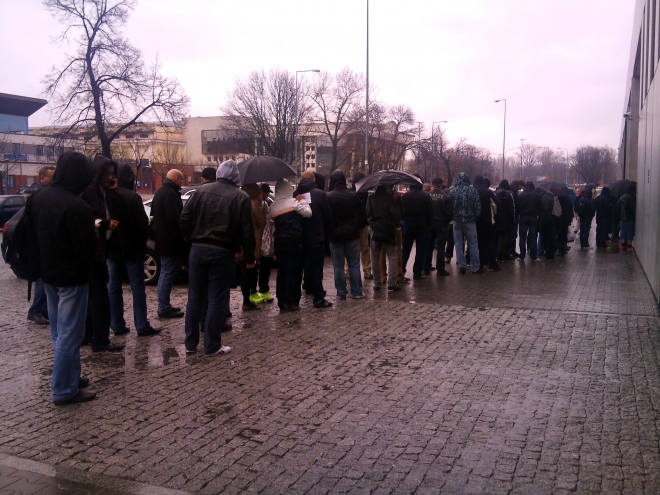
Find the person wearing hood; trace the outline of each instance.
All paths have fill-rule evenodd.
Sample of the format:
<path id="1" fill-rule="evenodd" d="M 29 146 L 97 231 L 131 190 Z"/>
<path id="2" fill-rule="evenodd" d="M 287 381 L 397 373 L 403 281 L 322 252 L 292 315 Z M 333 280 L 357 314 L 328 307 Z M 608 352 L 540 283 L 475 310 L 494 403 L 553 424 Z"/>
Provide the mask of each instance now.
<path id="1" fill-rule="evenodd" d="M 394 196 L 388 192 L 386 186 L 378 186 L 373 195 L 369 196 L 367 203 L 367 216 L 371 233 L 371 245 L 372 267 L 374 278 L 373 290 L 380 290 L 382 282 L 381 265 L 380 259 L 382 250 L 387 258 L 387 290 L 400 291 L 401 287 L 397 282 L 397 267 L 398 263 L 397 246 L 397 232 L 401 217 L 401 211 Z"/>
<path id="2" fill-rule="evenodd" d="M 121 335 L 129 332 L 124 317 L 124 306 L 122 284 L 123 271 L 127 273 L 133 300 L 133 318 L 137 336 L 148 336 L 160 333 L 160 329 L 154 329 L 150 324 L 147 318 L 147 305 L 144 278 L 144 261 L 148 237 L 149 221 L 140 196 L 134 192 L 135 175 L 131 166 L 127 164 L 121 164 L 118 169 L 118 186 L 116 191 L 120 206 L 119 213 L 119 224 L 116 241 L 108 245 L 108 253 L 107 260 L 109 279 L 109 290 L 111 321 L 111 329 L 115 335 Z"/>
<path id="3" fill-rule="evenodd" d="M 581 194 L 575 204 L 574 209 L 579 218 L 580 224 L 580 240 L 581 248 L 589 248 L 589 237 L 592 220 L 595 215 L 594 205 L 592 197 L 594 192 L 589 188 L 582 191 Z"/>
<path id="4" fill-rule="evenodd" d="M 242 251 L 246 269 L 252 269 L 256 264 L 254 253 L 256 244 L 250 196 L 240 189 L 239 173 L 235 160 L 229 160 L 220 164 L 216 173 L 216 182 L 202 185 L 186 203 L 181 214 L 179 224 L 181 232 L 192 244 L 189 256 L 189 274 L 188 297 L 185 320 L 185 347 L 187 355 L 196 353 L 200 334 L 200 321 L 204 302 L 208 298 L 208 306 L 204 326 L 204 355 L 227 354 L 232 348 L 221 344 L 221 333 L 228 315 L 230 286 L 235 277 L 236 263 L 236 253 Z"/>
<path id="5" fill-rule="evenodd" d="M 518 217 L 519 231 L 519 248 L 520 252 L 518 260 L 525 261 L 528 245 L 532 261 L 537 261 L 537 231 L 538 217 L 541 213 L 542 208 L 540 195 L 535 192 L 535 188 L 533 182 L 527 181 L 524 186 L 523 191 L 518 194 L 516 205 L 516 213 Z"/>
<path id="6" fill-rule="evenodd" d="M 371 261 L 369 241 L 367 214 L 366 213 L 366 206 L 369 193 L 367 190 L 356 191 L 355 185 L 367 175 L 361 172 L 357 172 L 353 178 L 353 190 L 355 190 L 357 198 L 359 199 L 361 205 L 358 223 L 360 230 L 360 258 L 362 266 L 363 274 L 364 279 L 371 280 L 373 277 L 371 266 Z"/>
<path id="7" fill-rule="evenodd" d="M 278 306 L 281 312 L 294 311 L 299 310 L 300 294 L 298 279 L 298 273 L 301 260 L 303 231 L 302 218 L 312 218 L 312 210 L 302 195 L 292 198 L 293 188 L 287 181 L 282 179 L 277 181 L 275 188 L 275 199 L 269 208 L 271 216 L 275 226 L 274 239 L 274 249 L 278 264 L 278 271 L 276 281 L 276 294 Z"/>
<path id="8" fill-rule="evenodd" d="M 610 195 L 610 191 L 609 187 L 605 186 L 598 197 L 593 202 L 594 207 L 596 214 L 596 244 L 597 248 L 606 249 L 608 237 L 612 224 L 613 217 L 612 212 L 616 203 L 616 199 Z"/>
<path id="9" fill-rule="evenodd" d="M 470 184 L 469 176 L 462 171 L 456 178 L 455 187 L 451 189 L 449 194 L 454 214 L 453 219 L 453 231 L 456 255 L 460 273 L 465 274 L 467 270 L 467 263 L 464 252 L 464 241 L 467 241 L 472 270 L 472 274 L 480 274 L 484 271 L 480 264 L 480 256 L 478 244 L 476 221 L 481 216 L 481 202 L 479 194 Z"/>
<path id="10" fill-rule="evenodd" d="M 497 237 L 497 242 L 496 259 L 501 261 L 514 259 L 509 254 L 508 249 L 511 233 L 515 228 L 515 201 L 513 193 L 508 181 L 505 179 L 500 182 L 495 193 L 499 201 L 499 205 L 497 210 L 495 226 Z"/>
<path id="11" fill-rule="evenodd" d="M 557 221 L 560 217 L 556 217 L 552 214 L 554 206 L 554 194 L 544 188 L 540 187 L 534 191 L 541 197 L 541 212 L 539 216 L 537 226 L 539 241 L 537 247 L 537 255 L 544 255 L 547 260 L 553 260 L 555 251 L 557 250 L 556 241 L 556 237 Z"/>
<path id="12" fill-rule="evenodd" d="M 620 244 L 621 251 L 633 251 L 632 243 L 635 233 L 636 209 L 636 184 L 630 184 L 626 189 L 625 194 L 621 196 L 617 204 L 620 210 L 620 216 L 621 220 L 620 227 Z"/>
<path id="13" fill-rule="evenodd" d="M 306 263 L 310 266 L 305 278 L 305 291 L 313 296 L 313 304 L 315 308 L 326 308 L 333 305 L 324 298 L 326 293 L 323 286 L 323 271 L 325 252 L 325 241 L 330 229 L 331 211 L 326 194 L 323 190 L 324 180 L 323 176 L 308 169 L 301 174 L 302 178 L 293 197 L 309 193 L 312 216 L 302 220 L 303 230 L 301 262 L 298 268 L 298 278 L 296 284 L 298 292 L 303 281 L 303 275 Z"/>
<path id="14" fill-rule="evenodd" d="M 496 259 L 497 241 L 497 235 L 495 227 L 495 221 L 496 213 L 499 208 L 499 199 L 489 187 L 490 181 L 480 175 L 476 175 L 473 186 L 479 194 L 481 206 L 481 213 L 476 222 L 480 258 L 481 264 L 494 271 L 501 271 Z"/>
<path id="15" fill-rule="evenodd" d="M 121 202 L 116 191 L 117 183 L 117 162 L 98 154 L 92 164 L 95 170 L 95 176 L 92 182 L 82 193 L 81 197 L 91 208 L 95 218 L 96 234 L 96 251 L 94 257 L 93 271 L 89 287 L 89 300 L 88 313 L 84 343 L 91 343 L 93 352 L 115 352 L 123 349 L 125 345 L 115 345 L 109 339 L 111 320 L 110 302 L 107 283 L 108 269 L 106 263 L 108 247 L 117 242 Z"/>
<path id="16" fill-rule="evenodd" d="M 79 196 L 92 180 L 93 172 L 90 162 L 83 154 L 68 150 L 59 157 L 52 184 L 34 198 L 33 213 L 40 263 L 40 272 L 46 294 L 54 353 L 51 386 L 53 402 L 58 406 L 94 400 L 96 394 L 80 390 L 89 385 L 89 380 L 81 376 L 80 344 L 84 338 L 90 280 L 92 275 L 96 245 L 95 221 L 91 208 Z"/>
<path id="17" fill-rule="evenodd" d="M 360 235 L 359 220 L 362 206 L 360 200 L 354 192 L 347 189 L 345 173 L 336 169 L 332 174 L 330 180 L 330 191 L 327 196 L 332 212 L 331 227 L 329 234 L 329 245 L 333 263 L 335 287 L 339 299 L 345 300 L 347 296 L 345 268 L 345 261 L 348 265 L 351 294 L 353 299 L 360 299 L 364 297 L 360 268 Z"/>
<path id="18" fill-rule="evenodd" d="M 402 267 L 405 275 L 406 269 L 413 245 L 414 243 L 416 247 L 416 253 L 413 268 L 413 278 L 417 280 L 424 279 L 428 273 L 424 273 L 426 253 L 426 245 L 428 240 L 429 232 L 434 217 L 433 202 L 428 194 L 423 191 L 423 183 L 410 185 L 407 193 L 402 196 L 404 228 L 402 243 Z"/>
<path id="19" fill-rule="evenodd" d="M 171 169 L 167 174 L 162 186 L 156 193 L 152 201 L 151 212 L 155 234 L 155 251 L 159 255 L 161 263 L 161 269 L 157 287 L 158 301 L 158 318 L 179 318 L 185 316 L 180 308 L 173 307 L 170 302 L 171 292 L 174 283 L 178 277 L 181 265 L 181 258 L 186 255 L 187 247 L 184 238 L 179 229 L 179 221 L 183 206 L 180 192 L 184 179 L 182 172 L 176 169 Z"/>
<path id="20" fill-rule="evenodd" d="M 445 269 L 445 248 L 449 231 L 449 228 L 452 217 L 452 208 L 448 194 L 448 190 L 443 188 L 444 183 L 444 179 L 435 177 L 432 181 L 432 189 L 429 194 L 432 202 L 433 210 L 433 220 L 430 227 L 427 244 L 424 271 L 427 274 L 431 272 L 434 247 L 437 243 L 436 264 L 436 276 L 450 276 L 449 272 Z"/>

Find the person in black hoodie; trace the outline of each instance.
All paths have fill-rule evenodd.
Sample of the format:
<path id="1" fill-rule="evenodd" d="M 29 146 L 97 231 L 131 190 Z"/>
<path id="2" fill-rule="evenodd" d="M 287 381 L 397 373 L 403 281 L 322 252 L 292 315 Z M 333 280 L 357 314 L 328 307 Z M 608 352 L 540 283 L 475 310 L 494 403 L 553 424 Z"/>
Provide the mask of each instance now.
<path id="1" fill-rule="evenodd" d="M 497 236 L 494 221 L 495 218 L 492 206 L 494 203 L 496 210 L 499 209 L 499 199 L 495 194 L 488 186 L 488 182 L 480 175 L 476 175 L 473 185 L 479 195 L 481 206 L 481 212 L 476 222 L 479 252 L 480 259 L 482 266 L 488 266 L 489 269 L 496 271 L 502 270 L 496 260 Z"/>
<path id="2" fill-rule="evenodd" d="M 333 262 L 335 287 L 338 299 L 346 299 L 347 294 L 344 264 L 348 264 L 350 286 L 353 299 L 359 299 L 364 297 L 360 269 L 360 233 L 359 222 L 362 205 L 359 199 L 355 193 L 347 189 L 345 174 L 339 170 L 335 170 L 330 179 L 330 192 L 326 195 L 332 212 L 331 227 L 329 234 L 330 250 Z"/>
<path id="3" fill-rule="evenodd" d="M 431 199 L 433 208 L 433 220 L 430 227 L 426 250 L 424 272 L 427 276 L 431 272 L 434 248 L 437 243 L 436 264 L 436 276 L 450 276 L 449 272 L 445 269 L 445 250 L 449 232 L 450 223 L 452 219 L 452 204 L 449 198 L 448 189 L 444 188 L 444 179 L 435 177 L 432 181 L 432 189 L 428 194 Z"/>
<path id="4" fill-rule="evenodd" d="M 580 240 L 581 248 L 589 248 L 589 235 L 591 227 L 591 223 L 595 213 L 592 197 L 593 193 L 592 189 L 585 189 L 582 193 L 579 199 L 576 201 L 574 209 L 578 216 L 580 221 Z"/>
<path id="5" fill-rule="evenodd" d="M 150 324 L 147 318 L 147 306 L 144 279 L 144 260 L 148 236 L 149 220 L 144 208 L 141 198 L 134 190 L 135 175 L 131 166 L 127 164 L 121 164 L 118 170 L 118 186 L 116 190 L 118 202 L 119 224 L 115 241 L 109 244 L 107 261 L 109 277 L 109 290 L 111 321 L 111 329 L 115 335 L 121 335 L 129 332 L 124 317 L 124 310 L 122 280 L 124 269 L 127 273 L 132 294 L 134 324 L 138 336 L 145 336 L 159 334 L 160 330 L 154 329 Z"/>
<path id="6" fill-rule="evenodd" d="M 80 345 L 84 337 L 90 279 L 93 268 L 94 253 L 96 248 L 94 218 L 91 208 L 78 196 L 93 179 L 93 171 L 88 159 L 79 152 L 67 151 L 59 157 L 52 184 L 34 198 L 33 213 L 40 263 L 40 272 L 47 298 L 54 355 L 51 385 L 53 401 L 57 406 L 93 400 L 96 394 L 80 390 L 88 385 L 89 381 L 81 375 Z"/>
<path id="7" fill-rule="evenodd" d="M 371 264 L 370 248 L 369 243 L 368 224 L 366 210 L 366 206 L 369 194 L 366 190 L 356 191 L 356 195 L 360 201 L 361 205 L 359 220 L 358 221 L 358 225 L 360 229 L 360 256 L 364 278 L 369 280 L 373 279 Z M 355 184 L 366 176 L 361 172 L 357 172 L 353 178 L 353 188 L 355 191 Z"/>
<path id="8" fill-rule="evenodd" d="M 617 204 L 620 210 L 620 216 L 621 220 L 620 227 L 620 231 L 621 251 L 634 251 L 632 243 L 635 233 L 636 209 L 636 184 L 630 184 L 627 188 L 625 194 L 621 196 Z"/>
<path id="9" fill-rule="evenodd" d="M 424 273 L 426 253 L 426 245 L 428 241 L 429 231 L 434 219 L 433 203 L 429 195 L 423 191 L 423 184 L 409 185 L 409 191 L 402 196 L 404 229 L 402 244 L 402 265 L 403 271 L 405 274 L 408 261 L 412 250 L 413 242 L 416 246 L 416 253 L 413 268 L 413 279 L 422 279 L 426 278 L 426 274 Z"/>
<path id="10" fill-rule="evenodd" d="M 541 212 L 541 198 L 535 191 L 534 182 L 526 181 L 523 191 L 519 193 L 516 205 L 516 211 L 519 227 L 519 245 L 520 253 L 518 259 L 524 262 L 528 246 L 532 261 L 537 261 L 537 231 L 538 217 Z"/>
<path id="11" fill-rule="evenodd" d="M 594 208 L 596 213 L 596 244 L 597 248 L 607 249 L 607 245 L 608 235 L 611 229 L 613 220 L 612 216 L 612 212 L 616 203 L 616 199 L 610 195 L 610 190 L 606 185 L 602 190 L 600 195 L 593 201 Z"/>
<path id="12" fill-rule="evenodd" d="M 541 212 L 538 221 L 538 232 L 541 240 L 542 252 L 538 252 L 540 250 L 537 245 L 537 249 L 538 255 L 544 255 L 547 260 L 553 260 L 556 249 L 556 238 L 555 231 L 556 225 L 555 218 L 552 213 L 554 205 L 554 195 L 546 189 L 539 187 L 535 191 L 540 195 L 541 201 Z"/>
<path id="13" fill-rule="evenodd" d="M 566 255 L 568 248 L 568 240 L 567 236 L 569 227 L 572 223 L 574 216 L 572 202 L 568 196 L 559 196 L 558 199 L 562 210 L 562 214 L 558 221 L 557 234 L 557 242 L 558 256 L 562 257 Z"/>
<path id="14" fill-rule="evenodd" d="M 117 184 L 117 163 L 102 155 L 97 155 L 93 162 L 96 174 L 92 182 L 82 193 L 81 197 L 91 208 L 95 218 L 96 236 L 96 248 L 92 273 L 89 289 L 89 303 L 86 327 L 85 343 L 91 343 L 93 352 L 115 352 L 123 349 L 125 345 L 114 345 L 109 338 L 111 320 L 110 305 L 107 282 L 108 270 L 106 264 L 107 248 L 109 243 L 116 243 L 120 203 L 116 190 Z"/>
<path id="15" fill-rule="evenodd" d="M 516 219 L 515 218 L 515 201 L 513 192 L 507 180 L 505 179 L 500 182 L 495 193 L 499 201 L 499 205 L 497 210 L 495 228 L 497 236 L 497 242 L 496 259 L 501 261 L 514 259 L 509 254 L 508 249 L 511 233 L 515 228 Z"/>
<path id="16" fill-rule="evenodd" d="M 185 240 L 179 229 L 179 221 L 183 206 L 180 193 L 183 182 L 183 175 L 178 169 L 171 169 L 167 174 L 163 185 L 156 193 L 153 198 L 151 211 L 155 233 L 155 250 L 160 257 L 161 269 L 157 287 L 158 297 L 158 317 L 163 318 L 177 318 L 185 316 L 180 308 L 171 307 L 170 297 L 173 284 L 178 276 L 181 265 L 181 258 L 186 255 L 187 250 Z"/>
<path id="17" fill-rule="evenodd" d="M 305 264 L 309 262 L 309 271 L 306 280 L 306 291 L 313 296 L 313 304 L 315 308 L 327 308 L 333 305 L 324 298 L 326 293 L 323 287 L 323 269 L 325 253 L 325 242 L 326 234 L 330 230 L 331 212 L 326 193 L 317 186 L 315 174 L 311 170 L 307 170 L 301 174 L 302 178 L 293 197 L 309 193 L 311 199 L 310 204 L 312 212 L 311 218 L 302 218 L 303 229 L 302 251 L 296 284 L 298 292 L 302 283 Z"/>

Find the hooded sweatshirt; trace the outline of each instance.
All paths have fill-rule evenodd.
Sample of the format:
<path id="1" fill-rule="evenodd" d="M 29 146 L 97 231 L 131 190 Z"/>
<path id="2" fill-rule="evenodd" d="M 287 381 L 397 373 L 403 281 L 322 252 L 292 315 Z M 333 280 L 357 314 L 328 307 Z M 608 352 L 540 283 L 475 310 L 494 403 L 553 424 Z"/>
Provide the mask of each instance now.
<path id="1" fill-rule="evenodd" d="M 602 189 L 600 194 L 593 202 L 594 208 L 596 212 L 596 220 L 597 224 L 608 226 L 612 224 L 613 210 L 617 201 L 610 195 L 610 190 L 607 186 Z"/>
<path id="2" fill-rule="evenodd" d="M 194 245 L 212 246 L 238 252 L 242 250 L 246 263 L 251 265 L 255 260 L 255 248 L 256 244 L 250 196 L 238 187 L 240 183 L 237 166 L 233 159 L 220 164 L 216 176 L 218 181 L 203 185 L 189 198 L 181 214 L 179 223 L 182 234 Z"/>
<path id="3" fill-rule="evenodd" d="M 433 222 L 434 213 L 433 212 L 433 203 L 431 197 L 422 190 L 422 184 L 409 185 L 409 191 L 402 196 L 403 210 L 403 218 L 406 229 L 415 230 L 424 230 L 429 228 Z"/>
<path id="4" fill-rule="evenodd" d="M 93 170 L 88 159 L 80 153 L 68 151 L 59 156 L 52 184 L 40 192 L 34 199 L 33 211 L 40 259 L 40 269 L 43 282 L 58 287 L 80 286 L 89 283 L 93 257 L 96 245 L 95 236 L 94 217 L 88 204 L 79 198 L 80 193 L 88 186 L 93 177 Z"/>
<path id="5" fill-rule="evenodd" d="M 518 194 L 516 205 L 516 213 L 518 217 L 525 216 L 537 216 L 541 214 L 542 207 L 541 202 L 541 197 L 535 192 L 535 188 L 533 182 L 529 181 L 525 183 L 523 191 Z"/>
<path id="6" fill-rule="evenodd" d="M 475 222 L 481 213 L 481 204 L 479 194 L 470 184 L 469 176 L 466 173 L 460 172 L 456 179 L 455 187 L 451 189 L 449 195 L 452 202 L 453 210 L 453 220 L 464 223 Z"/>
<path id="7" fill-rule="evenodd" d="M 478 221 L 481 225 L 485 225 L 487 226 L 492 225 L 492 215 L 491 200 L 495 205 L 499 211 L 499 199 L 492 190 L 491 191 L 485 178 L 480 175 L 476 175 L 473 186 L 479 194 L 481 207 L 481 212 Z"/>
<path id="8" fill-rule="evenodd" d="M 499 202 L 496 218 L 496 228 L 498 232 L 507 232 L 515 227 L 515 200 L 509 184 L 507 180 L 502 180 L 499 185 L 495 193 L 498 198 Z"/>
<path id="9" fill-rule="evenodd" d="M 186 254 L 187 248 L 184 238 L 179 229 L 179 221 L 183 206 L 180 192 L 181 188 L 178 184 L 166 178 L 161 188 L 157 191 L 152 201 L 151 212 L 155 234 L 155 246 L 156 252 L 162 256 L 182 256 Z"/>
<path id="10" fill-rule="evenodd" d="M 360 230 L 359 223 L 362 207 L 361 203 L 355 192 L 348 190 L 346 186 L 346 178 L 343 172 L 337 170 L 331 174 L 329 187 L 330 191 L 327 195 L 328 200 L 332 213 L 331 228 L 329 234 L 329 242 L 340 243 L 358 239 L 360 235 Z"/>

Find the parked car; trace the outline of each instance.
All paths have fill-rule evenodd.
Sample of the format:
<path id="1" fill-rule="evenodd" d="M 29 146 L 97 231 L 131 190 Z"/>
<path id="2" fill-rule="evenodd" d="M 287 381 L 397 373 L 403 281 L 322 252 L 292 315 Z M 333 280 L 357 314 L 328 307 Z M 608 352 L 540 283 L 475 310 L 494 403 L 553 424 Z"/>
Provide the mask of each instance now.
<path id="1" fill-rule="evenodd" d="M 25 206 L 25 199 L 23 195 L 2 195 L 0 198 L 0 227 L 3 227 L 7 221 L 11 219 L 15 214 Z"/>

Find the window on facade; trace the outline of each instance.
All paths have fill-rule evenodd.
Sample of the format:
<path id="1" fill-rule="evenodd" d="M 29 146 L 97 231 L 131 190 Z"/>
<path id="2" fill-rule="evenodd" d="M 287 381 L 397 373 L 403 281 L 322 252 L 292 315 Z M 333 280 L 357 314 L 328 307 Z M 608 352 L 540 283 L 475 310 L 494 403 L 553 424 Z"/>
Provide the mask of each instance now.
<path id="1" fill-rule="evenodd" d="M 42 145 L 37 145 L 36 148 L 36 155 L 39 156 L 44 156 L 44 146 Z"/>
<path id="2" fill-rule="evenodd" d="M 141 134 L 138 136 L 142 139 L 146 139 L 148 138 L 148 134 Z"/>
<path id="3" fill-rule="evenodd" d="M 126 139 L 130 139 L 134 138 L 134 134 L 127 134 L 125 135 Z"/>
<path id="4" fill-rule="evenodd" d="M 207 158 L 208 163 L 209 161 L 210 163 L 212 159 L 209 155 Z"/>
<path id="5" fill-rule="evenodd" d="M 21 144 L 19 143 L 13 143 L 12 148 L 13 146 L 13 153 L 16 154 L 20 154 L 21 152 Z"/>
<path id="6" fill-rule="evenodd" d="M 315 159 L 315 154 L 312 154 L 310 158 L 313 160 Z"/>

